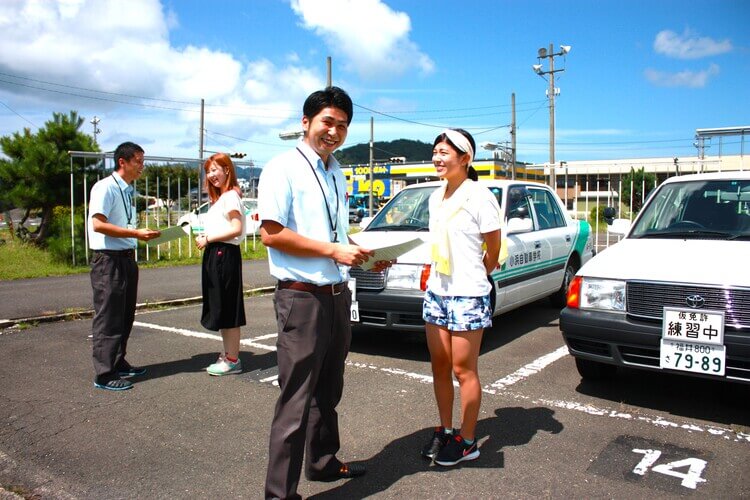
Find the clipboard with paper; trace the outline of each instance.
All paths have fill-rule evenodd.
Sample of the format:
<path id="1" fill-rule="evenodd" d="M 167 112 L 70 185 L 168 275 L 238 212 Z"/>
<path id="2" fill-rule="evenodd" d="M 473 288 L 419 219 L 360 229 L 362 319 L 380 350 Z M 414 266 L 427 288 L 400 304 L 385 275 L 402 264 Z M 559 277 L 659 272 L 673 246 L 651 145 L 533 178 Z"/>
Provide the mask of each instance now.
<path id="1" fill-rule="evenodd" d="M 158 237 L 148 241 L 147 246 L 154 246 L 175 240 L 186 235 L 190 235 L 190 224 L 184 224 L 182 225 L 177 225 L 162 229 L 160 229 L 161 234 Z"/>
<path id="2" fill-rule="evenodd" d="M 361 265 L 360 268 L 366 271 L 372 269 L 377 261 L 393 260 L 426 243 L 423 239 L 418 237 L 392 245 L 376 247 L 370 244 L 361 232 L 360 234 L 350 235 L 350 238 L 357 244 L 374 251 L 374 255 L 369 257 L 369 260 Z"/>

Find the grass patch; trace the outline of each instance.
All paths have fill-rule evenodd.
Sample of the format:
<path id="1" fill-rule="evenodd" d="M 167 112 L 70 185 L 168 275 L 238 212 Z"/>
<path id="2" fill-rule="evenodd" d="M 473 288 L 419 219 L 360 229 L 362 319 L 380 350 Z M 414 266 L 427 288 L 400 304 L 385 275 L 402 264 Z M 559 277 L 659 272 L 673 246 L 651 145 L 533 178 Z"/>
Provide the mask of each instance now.
<path id="1" fill-rule="evenodd" d="M 21 242 L 17 239 L 11 239 L 9 233 L 5 231 L 0 231 L 0 238 L 6 242 L 0 245 L 0 280 L 8 280 L 65 275 L 87 272 L 89 267 L 81 266 L 73 267 L 67 264 L 55 262 L 49 253 L 32 245 Z"/>
<path id="2" fill-rule="evenodd" d="M 11 239 L 8 230 L 0 230 L 0 239 L 6 242 L 0 244 L 0 280 L 9 280 L 88 273 L 91 268 L 84 262 L 74 267 L 66 263 L 60 263 L 55 261 L 50 253 L 33 245 L 24 243 L 17 239 Z M 140 242 L 138 251 L 139 267 L 144 268 L 169 267 L 200 264 L 202 259 L 202 252 L 196 248 L 192 238 L 185 237 L 175 241 L 146 249 L 144 245 Z M 257 237 L 254 245 L 252 238 L 248 238 L 246 242 L 240 244 L 243 259 L 248 260 L 266 259 L 268 254 L 265 247 Z"/>

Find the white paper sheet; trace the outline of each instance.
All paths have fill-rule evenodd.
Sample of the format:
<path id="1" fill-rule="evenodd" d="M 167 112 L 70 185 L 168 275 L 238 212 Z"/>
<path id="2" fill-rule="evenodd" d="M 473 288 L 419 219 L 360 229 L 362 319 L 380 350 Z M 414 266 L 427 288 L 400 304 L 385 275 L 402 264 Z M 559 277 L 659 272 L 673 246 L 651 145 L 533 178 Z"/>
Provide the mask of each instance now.
<path id="1" fill-rule="evenodd" d="M 155 246 L 164 243 L 177 239 L 186 235 L 190 235 L 190 224 L 186 224 L 181 226 L 180 225 L 168 227 L 169 228 L 160 229 L 161 233 L 159 237 L 153 239 L 148 241 L 147 245 L 151 246 Z"/>
<path id="2" fill-rule="evenodd" d="M 369 260 L 360 266 L 365 271 L 369 270 L 374 266 L 377 261 L 382 261 L 393 260 L 425 243 L 423 239 L 419 238 L 414 238 L 414 239 L 403 242 L 399 244 L 389 246 L 374 248 L 364 245 L 360 245 L 374 251 L 374 255 L 369 257 Z M 357 240 L 356 235 L 349 235 L 354 242 L 360 244 Z"/>

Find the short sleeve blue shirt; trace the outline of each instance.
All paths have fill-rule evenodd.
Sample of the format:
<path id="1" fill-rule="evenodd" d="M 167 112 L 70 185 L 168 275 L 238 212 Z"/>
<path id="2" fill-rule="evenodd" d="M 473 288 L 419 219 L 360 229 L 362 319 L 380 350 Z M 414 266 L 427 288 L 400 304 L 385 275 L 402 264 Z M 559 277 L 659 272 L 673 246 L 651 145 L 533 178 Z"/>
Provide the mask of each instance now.
<path id="1" fill-rule="evenodd" d="M 300 141 L 297 147 L 279 155 L 267 163 L 261 174 L 258 189 L 258 206 L 260 220 L 273 220 L 301 235 L 314 240 L 347 243 L 349 230 L 346 179 L 333 155 L 329 156 L 327 170 L 318 155 L 305 142 Z M 348 279 L 348 267 L 338 265 L 333 259 L 321 257 L 299 257 L 268 247 L 269 266 L 271 275 L 280 280 L 301 281 L 321 285 L 343 282 Z"/>
<path id="2" fill-rule="evenodd" d="M 122 227 L 127 227 L 129 223 L 135 226 L 137 217 L 135 208 L 133 204 L 133 196 L 134 188 L 123 180 L 116 171 L 95 183 L 91 190 L 89 204 L 89 215 L 87 221 L 89 236 L 89 247 L 93 250 L 127 250 L 136 248 L 136 238 L 119 238 L 110 236 L 94 231 L 92 219 L 93 215 L 98 214 L 104 215 L 109 223 Z"/>

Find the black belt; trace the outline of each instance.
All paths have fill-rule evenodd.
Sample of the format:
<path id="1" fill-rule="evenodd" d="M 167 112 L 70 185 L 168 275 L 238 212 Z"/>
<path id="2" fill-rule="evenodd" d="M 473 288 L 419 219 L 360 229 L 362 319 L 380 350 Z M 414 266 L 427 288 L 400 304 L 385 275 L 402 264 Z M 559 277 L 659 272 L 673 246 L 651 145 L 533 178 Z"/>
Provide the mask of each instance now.
<path id="1" fill-rule="evenodd" d="M 101 250 L 93 250 L 94 253 L 100 253 L 111 256 L 124 257 L 135 257 L 135 249 L 121 250 L 107 250 L 103 249 Z"/>
<path id="2" fill-rule="evenodd" d="M 295 281 L 280 281 L 276 284 L 278 289 L 289 289 L 317 294 L 330 295 L 338 295 L 348 287 L 347 283 L 343 282 L 334 284 L 322 285 L 317 285 L 310 283 Z"/>

